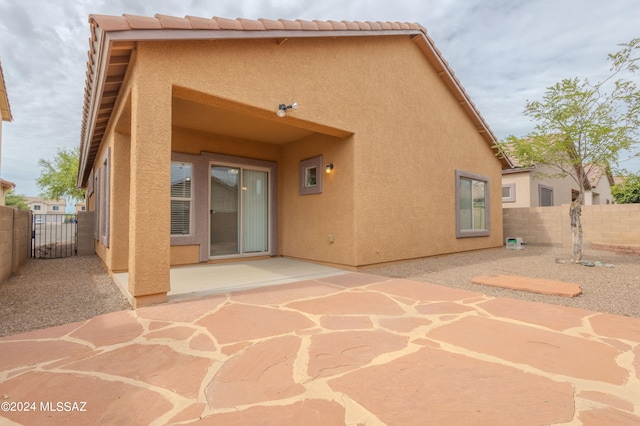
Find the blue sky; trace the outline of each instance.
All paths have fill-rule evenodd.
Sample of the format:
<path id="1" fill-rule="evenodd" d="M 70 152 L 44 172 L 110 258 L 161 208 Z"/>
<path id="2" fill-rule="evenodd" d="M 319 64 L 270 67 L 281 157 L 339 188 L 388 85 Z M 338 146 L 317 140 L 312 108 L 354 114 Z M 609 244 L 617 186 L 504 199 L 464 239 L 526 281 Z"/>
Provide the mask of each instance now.
<path id="1" fill-rule="evenodd" d="M 14 122 L 4 123 L 0 176 L 17 184 L 16 192 L 30 197 L 39 194 L 35 181 L 40 172 L 38 158 L 52 159 L 58 148 L 71 148 L 79 144 L 89 35 L 88 15 L 92 13 L 118 15 L 125 13 L 152 16 L 157 13 L 179 16 L 266 18 L 417 22 L 423 25 L 498 138 L 502 139 L 509 135 L 524 136 L 533 129 L 533 123 L 522 113 L 526 101 L 540 99 L 546 88 L 565 78 L 578 77 L 597 80 L 608 72 L 607 54 L 618 50 L 618 44 L 640 37 L 640 11 L 635 0 L 539 0 L 524 2 L 509 0 L 372 0 L 232 0 L 0 0 L 0 55 Z M 620 164 L 633 172 L 640 172 L 640 158 Z"/>

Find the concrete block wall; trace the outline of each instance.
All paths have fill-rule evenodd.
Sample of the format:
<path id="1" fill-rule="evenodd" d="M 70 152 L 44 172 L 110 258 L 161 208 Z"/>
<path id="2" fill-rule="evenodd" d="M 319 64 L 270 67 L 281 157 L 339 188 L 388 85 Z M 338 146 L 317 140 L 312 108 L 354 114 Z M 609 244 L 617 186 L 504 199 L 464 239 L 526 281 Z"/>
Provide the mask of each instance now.
<path id="1" fill-rule="evenodd" d="M 94 231 L 94 212 L 84 211 L 82 212 L 78 212 L 77 221 L 78 243 L 77 252 L 78 256 L 86 256 L 95 254 L 95 249 L 94 242 L 95 244 Z"/>
<path id="2" fill-rule="evenodd" d="M 31 238 L 31 212 L 19 210 L 11 207 L 0 206 L 0 283 L 4 282 L 13 273 L 17 272 L 21 266 L 22 267 L 29 257 Z"/>
<path id="3" fill-rule="evenodd" d="M 569 204 L 564 206 L 503 209 L 504 237 L 522 237 L 525 244 L 565 247 L 569 248 L 572 244 L 569 211 Z M 590 247 L 591 243 L 599 243 L 630 246 L 640 245 L 640 203 L 639 204 L 593 205 L 583 206 L 582 211 L 583 242 L 585 247 Z"/>

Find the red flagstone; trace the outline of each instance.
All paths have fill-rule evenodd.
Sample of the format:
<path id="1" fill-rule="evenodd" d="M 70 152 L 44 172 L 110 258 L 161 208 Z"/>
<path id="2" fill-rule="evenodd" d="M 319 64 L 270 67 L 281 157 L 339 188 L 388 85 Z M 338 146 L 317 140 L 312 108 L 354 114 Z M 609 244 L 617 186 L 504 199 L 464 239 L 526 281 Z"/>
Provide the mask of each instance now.
<path id="1" fill-rule="evenodd" d="M 513 363 L 528 365 L 534 368 L 553 373 L 591 380 L 596 380 L 614 384 L 623 384 L 628 378 L 629 372 L 616 364 L 616 358 L 621 352 L 608 345 L 593 341 L 565 335 L 528 326 L 513 324 L 492 319 L 476 317 L 466 317 L 447 325 L 433 329 L 426 336 L 438 341 L 445 342 L 476 352 L 488 354 Z"/>
<path id="2" fill-rule="evenodd" d="M 525 373 L 514 368 L 478 360 L 432 348 L 426 347 L 414 353 L 381 365 L 363 368 L 328 382 L 332 389 L 345 394 L 376 416 L 382 423 L 390 425 L 447 424 L 474 425 L 536 425 L 568 422 L 572 419 L 574 410 L 573 389 L 569 383 L 553 381 L 543 377 Z"/>
<path id="3" fill-rule="evenodd" d="M 480 294 L 473 292 L 426 283 L 402 279 L 394 279 L 381 284 L 371 285 L 371 289 L 393 295 L 402 296 L 417 301 L 437 302 L 438 301 L 459 301 L 472 298 L 483 297 Z"/>
<path id="4" fill-rule="evenodd" d="M 196 397 L 200 388 L 200 385 L 212 362 L 210 359 L 179 353 L 164 345 L 147 345 L 134 344 L 100 354 L 94 357 L 64 366 L 66 370 L 93 371 L 113 376 L 125 377 L 157 386 L 176 392 L 186 397 Z"/>
<path id="5" fill-rule="evenodd" d="M 595 332 L 601 335 L 627 340 L 634 342 L 640 341 L 640 320 L 637 318 L 632 318 L 618 315 L 606 314 L 598 314 L 590 318 L 589 321 Z M 640 294 L 639 296 L 639 304 L 640 302 Z"/>
<path id="6" fill-rule="evenodd" d="M 149 340 L 156 339 L 179 340 L 187 340 L 193 335 L 196 330 L 190 327 L 183 327 L 179 326 L 177 327 L 171 327 L 148 333 L 144 335 L 144 338 Z"/>
<path id="7" fill-rule="evenodd" d="M 148 307 L 138 308 L 135 312 L 138 318 L 160 320 L 174 322 L 192 322 L 205 315 L 224 303 L 227 299 L 226 296 L 218 295 L 214 295 L 204 299 L 191 301 L 187 304 L 183 303 L 170 303 L 152 306 Z"/>
<path id="8" fill-rule="evenodd" d="M 597 426 L 604 425 L 627 426 L 635 426 L 640 425 L 640 417 L 630 413 L 622 411 L 609 407 L 580 412 L 577 417 L 583 424 L 588 426 L 590 425 Z"/>
<path id="9" fill-rule="evenodd" d="M 305 399 L 290 405 L 258 406 L 226 413 L 210 415 L 197 422 L 198 426 L 236 425 L 240 426 L 251 425 L 289 425 L 322 426 L 339 425 L 344 424 L 345 408 L 333 401 Z"/>
<path id="10" fill-rule="evenodd" d="M 142 326 L 137 322 L 133 311 L 119 311 L 99 316 L 86 322 L 80 327 L 70 334 L 71 337 L 87 341 L 95 346 L 105 346 L 128 342 L 142 334 L 143 330 Z"/>
<path id="11" fill-rule="evenodd" d="M 366 316 L 324 316 L 320 318 L 320 323 L 322 327 L 330 330 L 363 329 L 369 329 L 373 328 L 373 324 L 370 318 Z"/>
<path id="12" fill-rule="evenodd" d="M 429 284 L 354 273 L 337 276 L 99 316 L 92 320 L 0 339 L 0 402 L 87 401 L 87 413 L 30 413 L 0 412 L 0 423 L 37 424 L 319 424 L 482 424 L 639 424 L 640 402 L 637 397 L 640 381 L 640 319 L 603 314 L 557 306 L 493 298 L 476 293 Z"/>
<path id="13" fill-rule="evenodd" d="M 79 356 L 93 352 L 89 347 L 81 344 L 63 341 L 33 341 L 26 340 L 22 341 L 8 341 L 0 342 L 0 369 L 7 371 L 20 367 L 36 365 L 45 362 L 51 362 L 62 359 L 68 359 L 74 356 Z"/>
<path id="14" fill-rule="evenodd" d="M 475 277 L 472 279 L 472 283 L 475 284 L 497 287 L 543 294 L 570 297 L 578 296 L 582 293 L 580 286 L 576 284 L 550 280 L 528 278 L 524 277 L 495 274 L 491 275 Z"/>
<path id="15" fill-rule="evenodd" d="M 189 348 L 200 351 L 206 351 L 211 352 L 217 349 L 215 342 L 207 335 L 200 333 L 192 337 L 189 341 Z"/>
<path id="16" fill-rule="evenodd" d="M 387 296 L 375 293 L 346 291 L 337 294 L 306 301 L 293 302 L 285 306 L 289 308 L 318 315 L 320 314 L 329 315 L 361 314 L 384 315 L 396 315 L 403 314 L 404 310 L 395 302 Z"/>
<path id="17" fill-rule="evenodd" d="M 39 339 L 50 339 L 62 337 L 68 334 L 78 328 L 86 322 L 84 321 L 73 323 L 42 329 L 20 334 L 0 337 L 0 343 L 4 341 Z"/>
<path id="18" fill-rule="evenodd" d="M 0 415 L 13 421 L 27 425 L 80 425 L 116 424 L 125 425 L 150 424 L 153 420 L 172 409 L 172 404 L 156 392 L 119 381 L 103 380 L 95 377 L 72 373 L 30 372 L 0 384 L 0 395 L 6 395 L 2 402 L 32 401 L 36 403 L 36 412 L 17 412 L 3 411 Z M 87 411 L 65 411 L 64 402 L 77 403 L 78 409 L 83 408 Z M 57 402 L 63 402 L 62 411 L 43 410 L 41 403 L 46 407 L 48 403 L 57 408 Z M 73 410 L 73 404 L 68 407 Z"/>
<path id="19" fill-rule="evenodd" d="M 214 408 L 235 407 L 244 405 L 289 398 L 304 393 L 304 387 L 293 380 L 293 367 L 300 345 L 300 338 L 292 336 L 285 336 L 252 345 L 223 364 L 206 388 L 205 393 L 209 407 Z"/>
<path id="20" fill-rule="evenodd" d="M 180 422 L 187 421 L 200 418 L 204 410 L 207 406 L 207 404 L 198 402 L 188 406 L 179 413 L 169 420 L 168 424 L 177 424 Z"/>
<path id="21" fill-rule="evenodd" d="M 634 408 L 633 402 L 627 400 L 623 400 L 615 396 L 605 393 L 597 391 L 583 391 L 576 396 L 593 401 L 619 409 L 625 411 L 629 412 L 633 412 Z"/>
<path id="22" fill-rule="evenodd" d="M 580 309 L 548 304 L 540 304 L 521 300 L 504 298 L 496 298 L 477 304 L 479 308 L 494 316 L 516 320 L 521 322 L 532 323 L 556 330 L 561 331 L 576 327 L 582 327 L 583 318 L 593 315 L 593 312 Z"/>
<path id="23" fill-rule="evenodd" d="M 316 326 L 311 320 L 299 313 L 272 308 L 268 308 L 249 305 L 232 304 L 222 307 L 217 311 L 199 320 L 195 323 L 206 327 L 217 340 L 219 344 L 223 344 L 258 339 L 271 336 L 275 336 Z"/>
<path id="24" fill-rule="evenodd" d="M 453 314 L 458 314 L 472 311 L 476 311 L 473 307 L 462 305 L 458 303 L 450 302 L 436 302 L 438 303 L 420 304 L 415 308 L 418 313 L 426 315 Z"/>
<path id="25" fill-rule="evenodd" d="M 426 326 L 432 324 L 432 321 L 424 318 L 406 317 L 399 317 L 397 318 L 380 318 L 379 322 L 381 327 L 387 328 L 387 329 L 401 333 L 407 333 L 412 331 L 422 326 Z"/>
<path id="26" fill-rule="evenodd" d="M 336 375 L 366 365 L 376 357 L 385 353 L 397 351 L 407 346 L 408 338 L 382 331 L 345 331 L 343 332 L 334 332 L 312 336 L 309 351 L 308 375 L 313 378 Z"/>

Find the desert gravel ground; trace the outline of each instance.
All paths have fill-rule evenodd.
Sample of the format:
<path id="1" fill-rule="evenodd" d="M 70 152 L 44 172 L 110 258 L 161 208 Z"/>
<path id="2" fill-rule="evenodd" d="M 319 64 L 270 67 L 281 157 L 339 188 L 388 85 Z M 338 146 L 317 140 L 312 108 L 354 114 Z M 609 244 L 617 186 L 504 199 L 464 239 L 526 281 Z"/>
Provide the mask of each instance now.
<path id="1" fill-rule="evenodd" d="M 101 314 L 132 308 L 117 286 L 108 275 L 97 256 L 77 256 L 60 259 L 29 259 L 23 267 L 7 281 L 0 285 L 0 337 L 89 319 Z"/>
<path id="2" fill-rule="evenodd" d="M 640 318 L 640 257 L 593 250 L 584 250 L 584 259 L 613 265 L 613 267 L 589 267 L 556 261 L 566 261 L 570 254 L 570 249 L 526 246 L 523 250 L 491 249 L 433 257 L 370 269 L 363 272 L 393 277 L 400 277 L 474 291 L 491 296 L 521 299 L 537 302 L 563 305 L 591 310 Z M 60 259 L 32 259 L 16 274 L 0 286 L 0 337 L 83 320 L 102 314 L 131 308 L 96 256 L 85 256 Z M 544 295 L 471 284 L 473 276 L 500 274 L 549 279 L 580 284 L 583 294 L 574 298 Z"/>
<path id="3" fill-rule="evenodd" d="M 583 260 L 594 262 L 598 261 L 606 266 L 589 267 L 570 263 L 571 249 L 534 246 L 526 246 L 521 250 L 510 250 L 499 248 L 431 257 L 368 270 L 367 272 L 392 277 L 405 278 L 473 291 L 491 296 L 526 300 L 536 302 L 561 305 L 608 313 L 640 318 L 640 256 L 613 253 L 613 252 L 587 249 L 583 250 Z M 499 274 L 560 281 L 579 284 L 583 294 L 573 298 L 546 295 L 473 284 L 470 281 L 476 276 Z"/>

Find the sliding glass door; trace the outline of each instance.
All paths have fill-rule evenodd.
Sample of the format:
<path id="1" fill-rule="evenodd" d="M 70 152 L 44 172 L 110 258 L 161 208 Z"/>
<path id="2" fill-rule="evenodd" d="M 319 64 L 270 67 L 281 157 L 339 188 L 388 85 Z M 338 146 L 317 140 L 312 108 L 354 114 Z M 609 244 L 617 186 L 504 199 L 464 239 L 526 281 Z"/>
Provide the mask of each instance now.
<path id="1" fill-rule="evenodd" d="M 265 170 L 255 169 L 232 165 L 212 164 L 210 174 L 210 257 L 268 253 L 269 249 L 269 172 Z"/>

